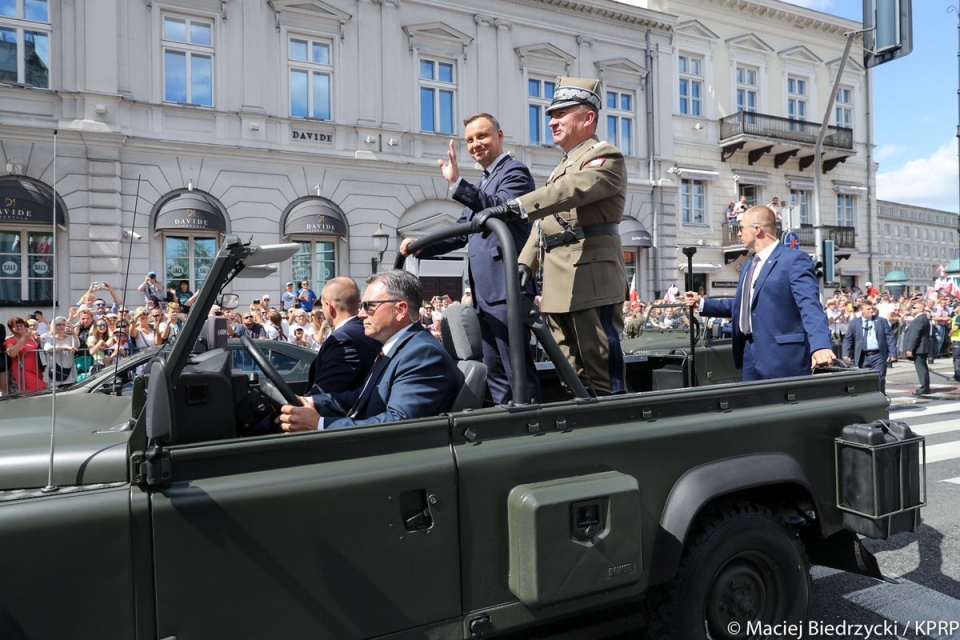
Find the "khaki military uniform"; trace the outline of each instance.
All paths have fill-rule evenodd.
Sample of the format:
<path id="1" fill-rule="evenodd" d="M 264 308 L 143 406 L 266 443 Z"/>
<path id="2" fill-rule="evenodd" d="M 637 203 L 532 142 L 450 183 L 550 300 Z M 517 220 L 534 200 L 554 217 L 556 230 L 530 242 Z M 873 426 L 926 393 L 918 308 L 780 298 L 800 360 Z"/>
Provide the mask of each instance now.
<path id="1" fill-rule="evenodd" d="M 535 224 L 533 232 L 521 251 L 519 261 L 535 271 L 541 266 L 543 270 L 543 287 L 540 307 L 555 337 L 586 386 L 599 395 L 623 391 L 623 361 L 618 336 L 623 329 L 622 304 L 625 298 L 627 282 L 621 242 L 616 226 L 622 221 L 626 189 L 626 169 L 622 154 L 615 146 L 592 137 L 572 151 L 555 170 L 545 186 L 518 198 L 525 213 Z M 541 246 L 543 238 L 579 229 L 583 235 L 578 241 L 546 249 Z"/>

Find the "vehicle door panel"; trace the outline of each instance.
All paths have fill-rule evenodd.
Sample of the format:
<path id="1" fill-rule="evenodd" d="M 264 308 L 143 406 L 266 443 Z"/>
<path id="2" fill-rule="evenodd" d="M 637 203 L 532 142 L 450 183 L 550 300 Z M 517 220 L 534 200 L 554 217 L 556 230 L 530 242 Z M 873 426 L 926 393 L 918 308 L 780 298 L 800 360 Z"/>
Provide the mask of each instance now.
<path id="1" fill-rule="evenodd" d="M 182 640 L 217 637 L 243 638 L 302 637 L 335 639 L 368 638 L 460 616 L 459 558 L 455 478 L 446 420 L 432 419 L 290 436 L 275 436 L 171 448 L 173 481 L 157 490 L 152 497 L 159 637 L 175 636 Z M 404 525 L 421 500 L 428 510 L 428 528 L 411 531 Z"/>

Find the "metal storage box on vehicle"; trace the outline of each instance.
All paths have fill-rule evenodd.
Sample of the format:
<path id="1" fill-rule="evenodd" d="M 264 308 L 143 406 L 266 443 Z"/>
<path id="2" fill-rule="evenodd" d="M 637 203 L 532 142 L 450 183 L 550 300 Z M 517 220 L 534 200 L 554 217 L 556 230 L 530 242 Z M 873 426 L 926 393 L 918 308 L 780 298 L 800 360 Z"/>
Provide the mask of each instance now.
<path id="1" fill-rule="evenodd" d="M 509 586 L 514 595 L 527 606 L 540 606 L 637 582 L 641 572 L 641 503 L 638 483 L 634 477 L 616 472 L 615 471 L 516 486 L 508 496 L 509 557 Z"/>
<path id="2" fill-rule="evenodd" d="M 920 478 L 921 452 L 925 453 L 923 437 L 917 436 L 905 422 L 879 420 L 872 423 L 848 425 L 841 430 L 841 436 L 835 440 L 837 472 L 837 507 L 843 511 L 844 528 L 869 537 L 885 539 L 897 533 L 916 531 L 920 521 L 920 507 L 925 506 L 925 479 Z"/>

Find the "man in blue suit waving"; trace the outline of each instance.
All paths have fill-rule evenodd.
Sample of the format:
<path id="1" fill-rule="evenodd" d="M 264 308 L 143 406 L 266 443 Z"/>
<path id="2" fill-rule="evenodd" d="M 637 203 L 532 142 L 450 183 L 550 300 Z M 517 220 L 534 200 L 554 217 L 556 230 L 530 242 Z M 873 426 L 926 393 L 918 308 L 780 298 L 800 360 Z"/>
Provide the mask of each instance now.
<path id="1" fill-rule="evenodd" d="M 733 327 L 733 353 L 736 366 L 742 369 L 744 382 L 810 374 L 812 367 L 831 364 L 835 359 L 827 319 L 820 301 L 818 284 L 811 257 L 804 252 L 786 248 L 776 238 L 775 213 L 768 206 L 752 206 L 742 215 L 739 232 L 742 244 L 755 255 L 742 268 L 736 294 L 732 300 L 702 298 L 697 292 L 687 291 L 685 297 L 688 305 L 700 305 L 701 313 L 706 316 L 731 318 Z"/>
<path id="2" fill-rule="evenodd" d="M 510 362 L 508 342 L 506 296 L 506 277 L 518 277 L 515 264 L 505 271 L 502 250 L 497 236 L 489 233 L 457 237 L 429 246 L 417 255 L 421 258 L 435 257 L 467 245 L 469 280 L 471 284 L 473 303 L 478 312 L 483 342 L 483 360 L 488 368 L 488 386 L 494 404 L 505 404 L 512 399 Z M 533 191 L 536 185 L 528 168 L 522 163 L 513 159 L 503 148 L 503 132 L 495 117 L 484 112 L 465 119 L 465 141 L 471 157 L 484 169 L 482 178 L 476 187 L 460 175 L 454 140 L 449 141 L 448 162 L 438 161 L 443 175 L 451 184 L 452 198 L 465 206 L 457 223 L 469 224 L 475 213 Z M 506 222 L 516 250 L 524 245 L 530 233 L 530 223 L 518 218 Z M 539 400 L 539 383 L 532 354 L 528 348 L 526 355 L 526 386 L 535 402 Z M 529 282 L 520 292 L 532 302 L 535 293 L 533 282 Z M 413 239 L 408 237 L 400 246 L 400 252 L 406 256 Z M 529 344 L 529 331 L 524 339 Z"/>

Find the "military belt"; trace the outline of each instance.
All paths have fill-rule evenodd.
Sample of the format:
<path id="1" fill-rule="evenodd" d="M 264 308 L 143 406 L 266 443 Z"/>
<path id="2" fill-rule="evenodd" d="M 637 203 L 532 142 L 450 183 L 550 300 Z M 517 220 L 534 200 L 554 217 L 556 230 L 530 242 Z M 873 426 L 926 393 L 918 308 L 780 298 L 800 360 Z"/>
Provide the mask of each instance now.
<path id="1" fill-rule="evenodd" d="M 543 246 L 547 252 L 558 246 L 566 246 L 579 241 L 586 237 L 609 236 L 619 235 L 619 225 L 616 223 L 607 223 L 603 224 L 598 224 L 582 226 L 575 229 L 569 228 L 559 233 L 543 235 Z"/>

